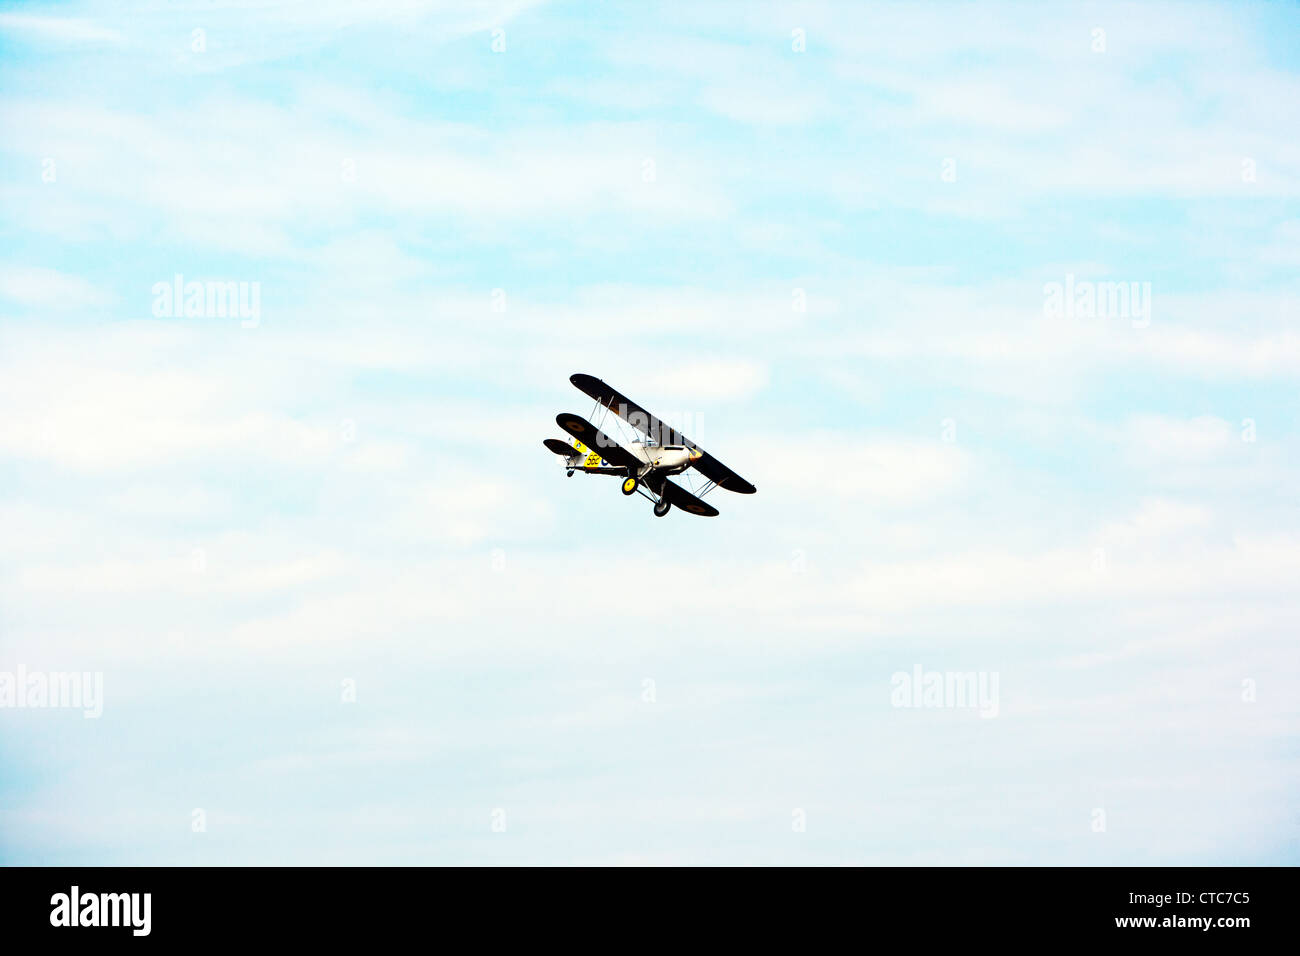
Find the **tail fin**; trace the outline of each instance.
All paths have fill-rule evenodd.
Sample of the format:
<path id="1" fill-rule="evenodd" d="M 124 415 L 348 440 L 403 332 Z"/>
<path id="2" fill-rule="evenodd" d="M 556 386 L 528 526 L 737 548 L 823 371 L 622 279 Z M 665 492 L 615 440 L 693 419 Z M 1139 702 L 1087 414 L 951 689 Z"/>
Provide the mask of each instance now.
<path id="1" fill-rule="evenodd" d="M 583 459 L 578 467 L 585 469 L 599 468 L 604 464 L 600 455 L 592 451 L 580 441 L 574 438 L 571 446 L 562 441 L 555 439 L 545 439 L 543 443 L 547 449 L 558 455 L 567 459 Z"/>

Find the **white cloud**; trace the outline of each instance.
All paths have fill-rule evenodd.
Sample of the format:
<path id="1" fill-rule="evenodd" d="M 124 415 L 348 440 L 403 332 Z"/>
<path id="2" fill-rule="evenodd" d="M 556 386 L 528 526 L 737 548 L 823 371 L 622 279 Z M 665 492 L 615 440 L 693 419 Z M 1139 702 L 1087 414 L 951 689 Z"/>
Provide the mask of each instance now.
<path id="1" fill-rule="evenodd" d="M 34 163 L 50 155 L 59 159 L 58 198 L 65 208 L 54 222 L 45 219 L 49 189 L 38 180 L 9 188 L 11 210 L 32 230 L 84 231 L 86 224 L 112 221 L 112 210 L 129 204 L 137 230 L 144 229 L 143 209 L 162 215 L 171 230 L 212 247 L 252 254 L 303 255 L 290 234 L 313 227 L 333 226 L 381 211 L 405 217 L 442 213 L 467 218 L 476 232 L 494 232 L 502 221 L 555 216 L 604 216 L 614 209 L 636 221 L 694 221 L 723 214 L 728 202 L 706 171 L 659 154 L 654 182 L 643 181 L 644 160 L 656 157 L 653 132 L 635 124 L 586 124 L 557 134 L 545 127 L 518 127 L 491 138 L 464 124 L 424 122 L 395 115 L 375 102 L 357 129 L 340 129 L 328 116 L 226 97 L 177 111 L 148 116 L 84 105 L 8 100 L 0 111 L 0 120 L 11 132 L 8 148 Z"/>
<path id="2" fill-rule="evenodd" d="M 885 614 L 903 614 L 910 610 L 944 607 L 973 609 L 977 607 L 1002 608 L 1031 605 L 1060 607 L 1076 602 L 1122 601 L 1151 603 L 1181 597 L 1228 597 L 1261 593 L 1284 599 L 1289 593 L 1289 583 L 1300 571 L 1300 539 L 1293 535 L 1241 535 L 1228 548 L 1159 549 L 1155 554 L 1145 547 L 1135 553 L 1108 550 L 1105 562 L 1099 566 L 1095 550 L 1082 545 L 1031 554 L 979 551 L 915 561 L 870 562 L 861 569 L 854 584 L 854 595 L 865 604 Z M 1147 543 L 1161 536 L 1157 531 L 1142 538 Z"/>
<path id="3" fill-rule="evenodd" d="M 42 267 L 9 265 L 0 268 L 0 297 L 8 298 L 26 307 L 40 309 L 53 313 L 68 312 L 102 306 L 113 301 L 114 297 L 110 292 L 97 286 L 81 277 Z"/>
<path id="4" fill-rule="evenodd" d="M 520 535 L 526 528 L 541 525 L 549 526 L 554 516 L 554 508 L 540 495 L 520 494 L 521 488 L 506 481 L 466 474 L 436 483 L 428 483 L 414 491 L 401 511 L 393 516 L 394 530 L 428 541 L 432 545 L 471 545 L 490 540 Z"/>
<path id="5" fill-rule="evenodd" d="M 217 595 L 231 600 L 268 594 L 305 591 L 312 585 L 341 577 L 351 566 L 339 553 L 327 552 L 275 564 L 248 564 L 218 560 L 223 552 L 219 544 L 211 548 L 197 548 L 163 557 L 134 560 L 112 559 L 95 563 L 34 565 L 18 572 L 16 586 L 34 596 L 51 595 L 62 598 L 98 594 L 130 596 L 145 594 Z"/>
<path id="6" fill-rule="evenodd" d="M 644 380 L 655 391 L 674 396 L 674 400 L 699 401 L 743 400 L 751 397 L 768 383 L 767 369 L 759 363 L 745 360 L 692 360 L 657 366 Z"/>
<path id="7" fill-rule="evenodd" d="M 75 17 L 54 17 L 12 13 L 0 14 L 0 29 L 35 35 L 40 38 L 68 44 L 120 44 L 124 37 L 118 31 L 98 25 L 91 20 Z"/>
<path id="8" fill-rule="evenodd" d="M 972 468 L 969 454 L 956 445 L 890 438 L 866 439 L 847 433 L 813 430 L 801 433 L 795 442 L 767 438 L 743 443 L 746 455 L 762 468 L 764 490 L 783 489 L 810 502 L 853 500 L 876 508 L 923 502 L 964 485 Z"/>
<path id="9" fill-rule="evenodd" d="M 1157 461 L 1173 459 L 1196 460 L 1219 455 L 1232 447 L 1237 438 L 1236 430 L 1226 421 L 1212 416 L 1201 416 L 1187 420 L 1160 416 L 1142 415 L 1133 417 L 1126 426 L 1126 438 L 1134 454 L 1142 460 Z"/>

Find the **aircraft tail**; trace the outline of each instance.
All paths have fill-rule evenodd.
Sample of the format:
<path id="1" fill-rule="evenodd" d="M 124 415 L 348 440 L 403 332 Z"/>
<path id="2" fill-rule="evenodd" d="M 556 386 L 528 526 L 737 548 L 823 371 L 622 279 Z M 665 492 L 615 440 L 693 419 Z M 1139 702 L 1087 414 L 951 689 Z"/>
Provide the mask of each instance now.
<path id="1" fill-rule="evenodd" d="M 577 466 L 587 470 L 602 467 L 603 461 L 600 455 L 592 451 L 576 438 L 572 440 L 572 445 L 556 439 L 547 439 L 543 442 L 547 449 L 558 455 L 567 459 L 579 458 Z"/>

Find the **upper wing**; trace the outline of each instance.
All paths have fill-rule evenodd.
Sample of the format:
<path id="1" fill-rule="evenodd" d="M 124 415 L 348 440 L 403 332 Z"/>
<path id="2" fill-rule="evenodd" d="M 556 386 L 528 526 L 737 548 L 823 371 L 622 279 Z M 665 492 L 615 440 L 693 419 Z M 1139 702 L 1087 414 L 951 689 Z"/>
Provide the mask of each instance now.
<path id="1" fill-rule="evenodd" d="M 689 439 L 662 422 L 642 407 L 599 379 L 583 373 L 576 373 L 569 378 L 577 388 L 627 421 L 650 438 L 664 444 L 682 444 L 702 453 L 702 457 L 694 462 L 694 467 L 721 487 L 734 492 L 749 494 L 756 492 L 756 488 Z"/>
<path id="2" fill-rule="evenodd" d="M 665 478 L 662 487 L 658 492 L 661 496 L 666 498 L 673 506 L 697 515 L 710 517 L 719 515 L 718 510 L 706 503 L 680 486 Z"/>
<path id="3" fill-rule="evenodd" d="M 556 416 L 556 422 L 564 431 L 573 435 L 606 461 L 620 468 L 638 467 L 644 464 L 632 454 L 585 419 L 570 413 L 562 413 Z"/>

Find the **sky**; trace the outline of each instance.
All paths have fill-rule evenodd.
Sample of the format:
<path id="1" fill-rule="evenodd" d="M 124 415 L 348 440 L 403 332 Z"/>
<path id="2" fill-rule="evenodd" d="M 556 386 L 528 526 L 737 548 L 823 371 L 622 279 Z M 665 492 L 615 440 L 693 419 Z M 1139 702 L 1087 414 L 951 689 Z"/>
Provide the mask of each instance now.
<path id="1" fill-rule="evenodd" d="M 1293 4 L 613 3 L 80 2 L 0 5 L 0 862 L 13 864 L 1032 865 L 1293 864 L 1300 862 L 1300 509 L 1300 330 L 1300 12 Z M 587 415 L 593 404 L 566 380 L 577 371 L 601 377 L 682 430 L 759 488 L 754 496 L 712 492 L 718 518 L 652 512 L 606 477 L 573 476 L 542 446 L 561 411 Z M 78 674 L 96 707 L 19 705 L 20 673 Z M 206 293 L 231 282 L 244 311 L 210 306 Z M 205 292 L 192 312 L 170 298 L 175 283 Z"/>

